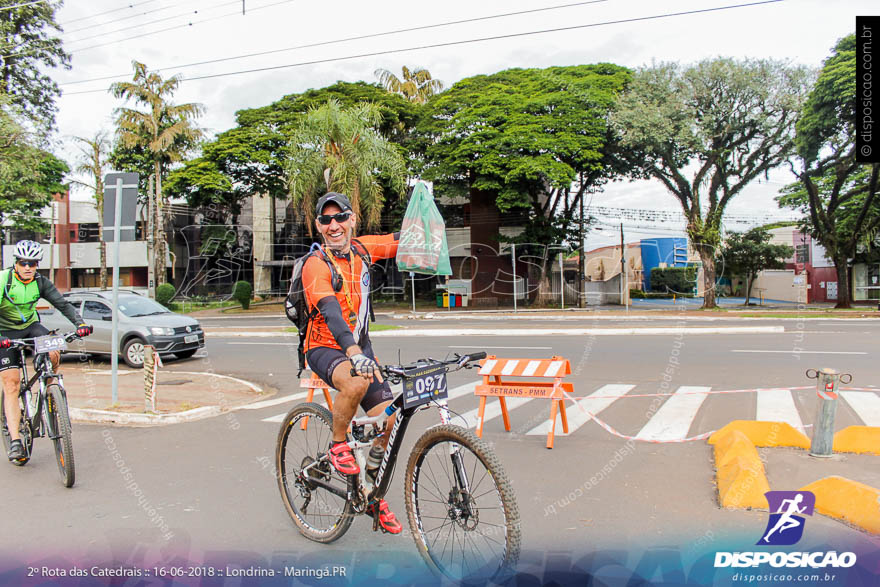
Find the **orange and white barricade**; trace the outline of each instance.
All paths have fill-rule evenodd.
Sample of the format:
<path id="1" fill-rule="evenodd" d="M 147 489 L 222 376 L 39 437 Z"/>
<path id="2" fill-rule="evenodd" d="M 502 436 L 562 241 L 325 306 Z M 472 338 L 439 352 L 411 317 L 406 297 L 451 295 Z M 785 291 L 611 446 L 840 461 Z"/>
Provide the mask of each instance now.
<path id="1" fill-rule="evenodd" d="M 561 417 L 563 432 L 568 433 L 568 423 L 564 403 L 564 394 L 572 394 L 574 390 L 573 383 L 561 381 L 567 375 L 571 374 L 570 361 L 561 357 L 555 356 L 550 359 L 511 359 L 497 358 L 493 354 L 480 362 L 481 366 L 478 373 L 483 376 L 483 383 L 476 387 L 475 395 L 480 396 L 478 416 L 479 420 L 476 435 L 482 436 L 486 402 L 488 397 L 497 397 L 500 403 L 505 430 L 511 430 L 505 397 L 543 398 L 551 400 L 550 411 L 551 426 L 547 439 L 547 448 L 553 448 L 557 411 Z M 505 380 L 506 377 L 526 377 L 532 380 Z"/>
<path id="2" fill-rule="evenodd" d="M 300 388 L 308 389 L 306 398 L 306 402 L 313 402 L 315 390 L 321 390 L 328 407 L 332 414 L 333 406 L 330 393 L 331 387 L 318 377 L 312 375 L 312 377 L 300 379 Z M 308 422 L 308 415 L 302 419 L 301 429 L 306 431 Z"/>

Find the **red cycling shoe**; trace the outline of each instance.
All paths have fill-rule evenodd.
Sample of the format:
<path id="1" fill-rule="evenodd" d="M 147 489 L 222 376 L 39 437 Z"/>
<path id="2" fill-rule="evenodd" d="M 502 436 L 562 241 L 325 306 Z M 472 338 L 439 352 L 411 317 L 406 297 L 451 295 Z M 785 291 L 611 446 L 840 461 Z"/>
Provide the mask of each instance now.
<path id="1" fill-rule="evenodd" d="M 379 514 L 378 517 L 379 523 L 384 531 L 393 534 L 398 534 L 402 531 L 402 527 L 393 512 L 391 512 L 386 501 L 383 499 L 378 502 L 378 507 Z M 377 502 L 374 502 L 367 507 L 367 513 L 370 515 L 375 516 L 375 512 L 374 508 L 377 504 Z"/>
<path id="2" fill-rule="evenodd" d="M 355 475 L 359 473 L 360 469 L 347 443 L 341 442 L 333 444 L 328 453 L 331 464 L 341 473 L 347 475 Z"/>

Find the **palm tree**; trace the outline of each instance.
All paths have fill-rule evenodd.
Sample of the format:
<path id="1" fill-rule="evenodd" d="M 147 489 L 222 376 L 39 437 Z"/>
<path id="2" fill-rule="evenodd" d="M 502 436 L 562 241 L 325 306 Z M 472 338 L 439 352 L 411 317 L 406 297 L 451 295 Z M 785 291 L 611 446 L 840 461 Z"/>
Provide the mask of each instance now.
<path id="1" fill-rule="evenodd" d="M 338 100 L 329 100 L 327 104 L 308 111 L 292 134 L 288 147 L 290 158 L 286 167 L 289 191 L 294 204 L 302 206 L 310 233 L 313 229 L 314 207 L 317 197 L 329 190 L 347 194 L 357 217 L 362 219 L 365 228 L 377 228 L 384 199 L 383 188 L 377 176 L 387 177 L 393 191 L 400 196 L 405 192 L 406 165 L 397 147 L 376 131 L 381 121 L 380 109 L 375 105 L 367 102 L 344 109 Z"/>
<path id="2" fill-rule="evenodd" d="M 166 256 L 164 201 L 162 193 L 162 173 L 168 164 L 180 161 L 189 150 L 188 146 L 193 144 L 202 137 L 202 132 L 192 122 L 205 111 L 202 105 L 194 103 L 175 105 L 168 101 L 182 80 L 176 75 L 166 79 L 154 72 L 149 72 L 144 64 L 133 61 L 134 77 L 132 82 L 117 82 L 111 85 L 110 91 L 117 98 L 131 99 L 147 108 L 147 112 L 121 107 L 116 109 L 117 138 L 122 146 L 129 149 L 142 148 L 148 152 L 152 161 L 155 195 L 148 194 L 154 204 L 150 209 L 154 210 L 157 251 L 149 256 L 157 262 L 156 279 L 157 286 L 165 282 L 166 272 L 165 260 Z"/>
<path id="3" fill-rule="evenodd" d="M 79 144 L 81 155 L 79 162 L 75 169 L 77 173 L 91 177 L 91 183 L 72 179 L 72 183 L 82 186 L 93 191 L 97 210 L 100 250 L 100 289 L 107 289 L 106 244 L 103 236 L 104 226 L 103 221 L 104 199 L 104 178 L 107 165 L 110 143 L 107 131 L 101 130 L 96 132 L 93 138 L 73 137 Z"/>
<path id="4" fill-rule="evenodd" d="M 401 95 L 409 101 L 421 104 L 425 103 L 429 97 L 442 91 L 444 87 L 441 81 L 433 79 L 428 69 L 419 68 L 411 70 L 407 66 L 402 66 L 402 79 L 387 69 L 378 69 L 374 72 L 380 83 L 387 91 Z"/>

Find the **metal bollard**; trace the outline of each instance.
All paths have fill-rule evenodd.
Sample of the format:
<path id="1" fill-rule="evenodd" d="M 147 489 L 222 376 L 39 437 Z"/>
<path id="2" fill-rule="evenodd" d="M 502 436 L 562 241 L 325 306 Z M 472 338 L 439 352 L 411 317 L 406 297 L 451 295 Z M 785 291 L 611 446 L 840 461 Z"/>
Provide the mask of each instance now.
<path id="1" fill-rule="evenodd" d="M 814 422 L 811 446 L 809 455 L 817 457 L 830 457 L 833 453 L 833 445 L 834 423 L 837 408 L 838 388 L 840 382 L 849 383 L 853 378 L 848 374 L 841 374 L 830 368 L 823 368 L 819 370 L 809 369 L 806 373 L 807 377 L 817 379 L 817 393 L 819 400 L 816 418 Z"/>

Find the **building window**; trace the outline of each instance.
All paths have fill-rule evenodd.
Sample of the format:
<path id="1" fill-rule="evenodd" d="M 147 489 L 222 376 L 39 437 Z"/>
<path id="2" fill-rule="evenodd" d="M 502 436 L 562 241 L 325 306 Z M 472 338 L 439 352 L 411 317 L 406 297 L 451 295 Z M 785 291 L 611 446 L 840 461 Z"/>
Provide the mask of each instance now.
<path id="1" fill-rule="evenodd" d="M 809 253 L 809 244 L 800 244 L 796 246 L 796 263 L 801 264 L 808 263 L 810 262 Z"/>
<path id="2" fill-rule="evenodd" d="M 99 242 L 99 227 L 97 223 L 86 223 L 78 225 L 77 237 L 78 242 Z"/>

